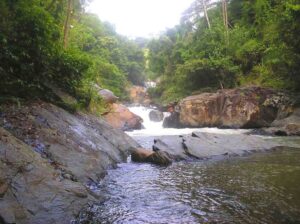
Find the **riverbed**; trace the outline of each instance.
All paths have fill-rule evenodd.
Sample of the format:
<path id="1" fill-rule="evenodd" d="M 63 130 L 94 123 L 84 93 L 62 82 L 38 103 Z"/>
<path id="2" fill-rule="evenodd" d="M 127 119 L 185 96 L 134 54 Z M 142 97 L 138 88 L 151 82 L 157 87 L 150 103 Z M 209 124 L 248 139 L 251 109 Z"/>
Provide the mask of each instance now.
<path id="1" fill-rule="evenodd" d="M 102 223 L 221 223 L 300 223 L 300 150 L 296 148 L 286 148 L 274 151 L 256 153 L 249 156 L 201 161 L 177 162 L 168 167 L 161 167 L 149 164 L 139 163 L 132 163 L 129 158 L 127 163 L 119 164 L 117 168 L 109 171 L 107 176 L 100 182 L 98 192 L 105 197 L 104 202 L 94 206 L 95 215 L 92 220 Z M 212 128 L 196 129 L 162 129 L 162 122 L 152 123 L 147 117 L 150 109 L 141 107 L 130 108 L 144 119 L 145 129 L 128 133 L 140 143 L 144 148 L 151 148 L 155 136 L 188 134 L 195 130 L 204 132 L 217 133 L 242 133 L 249 130 L 228 130 Z"/>

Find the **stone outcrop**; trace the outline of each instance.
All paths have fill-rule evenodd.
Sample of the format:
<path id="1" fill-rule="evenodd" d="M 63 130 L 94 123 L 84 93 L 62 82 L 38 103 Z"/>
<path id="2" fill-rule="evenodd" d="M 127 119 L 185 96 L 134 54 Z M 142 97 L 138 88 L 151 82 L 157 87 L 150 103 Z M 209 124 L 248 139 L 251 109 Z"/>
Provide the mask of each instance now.
<path id="1" fill-rule="evenodd" d="M 300 108 L 296 108 L 290 115 L 286 117 L 281 119 L 276 119 L 273 123 L 272 121 L 271 127 L 259 129 L 260 130 L 254 130 L 249 133 L 255 133 L 265 135 L 287 136 L 300 136 Z"/>
<path id="2" fill-rule="evenodd" d="M 114 129 L 104 121 L 91 115 L 81 114 L 71 114 L 53 105 L 40 102 L 36 102 L 29 105 L 20 107 L 8 105 L 2 107 L 0 115 L 0 221 L 7 223 L 68 223 L 89 202 L 95 201 L 98 196 L 90 190 L 105 174 L 107 169 L 113 167 L 119 162 L 125 161 L 132 149 L 138 147 L 137 143 L 121 131 Z"/>
<path id="3" fill-rule="evenodd" d="M 206 159 L 235 156 L 240 156 L 255 152 L 272 150 L 282 146 L 291 147 L 299 147 L 300 138 L 296 138 L 285 142 L 279 140 L 266 138 L 258 136 L 243 134 L 219 134 L 195 132 L 191 135 L 179 136 L 166 136 L 160 137 L 154 140 L 153 150 L 167 153 L 172 160 L 178 161 L 183 160 Z"/>
<path id="4" fill-rule="evenodd" d="M 149 119 L 154 122 L 159 122 L 163 120 L 164 116 L 165 115 L 161 112 L 157 110 L 151 110 L 149 114 Z"/>
<path id="5" fill-rule="evenodd" d="M 149 106 L 151 104 L 151 100 L 147 92 L 147 89 L 145 87 L 139 86 L 132 86 L 129 90 L 129 95 L 131 103 L 140 104 L 145 106 Z"/>
<path id="6" fill-rule="evenodd" d="M 99 87 L 99 86 L 95 84 L 94 87 L 98 94 L 104 101 L 104 102 L 108 108 L 107 112 L 103 114 L 103 118 L 113 127 L 121 130 L 126 131 L 138 129 L 141 129 L 143 120 L 138 116 L 133 113 L 125 106 L 119 103 L 117 103 L 118 97 L 115 96 L 113 92 L 107 89 L 103 89 Z M 97 112 L 97 105 L 92 104 L 95 102 L 91 102 L 90 107 L 90 111 L 95 112 Z"/>
<path id="7" fill-rule="evenodd" d="M 170 156 L 167 152 L 161 151 L 154 151 L 148 150 L 141 148 L 137 148 L 132 150 L 131 157 L 132 161 L 137 162 L 143 162 L 152 163 L 157 165 L 166 166 L 170 165 L 172 162 L 172 160 Z"/>
<path id="8" fill-rule="evenodd" d="M 109 104 L 117 102 L 118 98 L 119 97 L 115 96 L 113 92 L 107 89 L 103 89 L 96 84 L 95 83 L 94 88 L 95 90 L 99 96 L 103 99 L 105 103 Z"/>
<path id="9" fill-rule="evenodd" d="M 112 104 L 110 107 L 110 112 L 102 116 L 112 127 L 125 131 L 128 131 L 136 129 L 141 129 L 142 127 L 142 122 L 143 122 L 142 118 L 137 115 L 133 113 L 125 106 L 121 104 Z"/>
<path id="10" fill-rule="evenodd" d="M 30 223 L 34 224 L 45 223 L 69 223 L 80 210 L 84 206 L 89 202 L 97 200 L 89 192 L 87 188 L 82 183 L 63 178 L 57 170 L 53 169 L 52 165 L 42 158 L 37 153 L 33 151 L 31 147 L 13 136 L 5 130 L 0 127 L 0 219 L 5 223 Z"/>
<path id="11" fill-rule="evenodd" d="M 179 127 L 217 127 L 240 128 L 254 128 L 269 127 L 275 125 L 274 121 L 277 119 L 283 119 L 290 115 L 294 109 L 293 106 L 294 102 L 286 95 L 270 89 L 258 87 L 247 87 L 243 88 L 220 90 L 215 93 L 205 93 L 188 97 L 180 101 L 176 109 L 169 118 L 165 119 L 164 127 L 168 127 L 172 126 Z"/>

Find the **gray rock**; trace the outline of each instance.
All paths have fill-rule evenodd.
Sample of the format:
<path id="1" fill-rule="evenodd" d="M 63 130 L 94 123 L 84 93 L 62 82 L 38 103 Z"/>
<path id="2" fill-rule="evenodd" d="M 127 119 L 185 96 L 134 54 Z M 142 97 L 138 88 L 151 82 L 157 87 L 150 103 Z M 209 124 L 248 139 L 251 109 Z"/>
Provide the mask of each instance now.
<path id="1" fill-rule="evenodd" d="M 155 110 L 151 110 L 149 114 L 149 117 L 151 121 L 158 122 L 162 121 L 164 117 L 163 113 L 159 111 Z"/>
<path id="2" fill-rule="evenodd" d="M 118 99 L 118 97 L 114 95 L 115 94 L 111 91 L 107 89 L 103 89 L 98 92 L 98 93 L 106 103 L 115 103 Z"/>
<path id="3" fill-rule="evenodd" d="M 117 163 L 126 161 L 131 149 L 140 146 L 120 130 L 114 129 L 104 121 L 95 116 L 84 114 L 71 114 L 51 104 L 39 102 L 17 108 L 9 105 L 3 109 L 0 120 L 0 216 L 6 223 L 68 223 L 87 203 L 96 200 L 88 188 L 90 183 L 96 183 L 105 175 L 108 168 L 114 167 Z M 2 130 L 1 126 L 7 128 Z"/>
<path id="4" fill-rule="evenodd" d="M 193 159 L 205 159 L 223 155 L 230 156 L 242 155 L 247 154 L 253 152 L 270 150 L 276 147 L 283 146 L 294 147 L 299 144 L 299 139 L 295 138 L 294 141 L 298 141 L 295 145 L 292 141 L 280 141 L 275 139 L 271 139 L 266 137 L 243 134 L 217 134 L 196 132 L 191 135 L 181 136 L 183 137 L 173 136 L 164 136 L 156 139 L 153 146 L 154 150 L 168 153 L 172 159 L 182 160 Z"/>
<path id="5" fill-rule="evenodd" d="M 99 86 L 96 84 L 94 84 L 93 87 L 94 89 L 98 94 L 104 101 L 106 103 L 110 103 L 108 104 L 114 103 L 119 99 L 113 92 L 107 89 L 104 89 Z"/>
<path id="6" fill-rule="evenodd" d="M 59 178 L 59 172 L 52 167 L 47 161 L 43 159 L 30 147 L 23 142 L 17 139 L 4 129 L 0 128 L 0 196 L 0 218 L 6 223 L 31 223 L 35 224 L 42 223 L 70 223 L 70 220 L 89 202 L 95 201 L 95 198 L 89 194 L 85 186 L 81 183 Z M 31 169 L 26 168 L 30 163 Z"/>
<path id="7" fill-rule="evenodd" d="M 172 112 L 170 116 L 166 117 L 163 122 L 163 127 L 166 128 L 181 128 L 183 127 L 179 120 L 180 114 L 177 112 Z"/>

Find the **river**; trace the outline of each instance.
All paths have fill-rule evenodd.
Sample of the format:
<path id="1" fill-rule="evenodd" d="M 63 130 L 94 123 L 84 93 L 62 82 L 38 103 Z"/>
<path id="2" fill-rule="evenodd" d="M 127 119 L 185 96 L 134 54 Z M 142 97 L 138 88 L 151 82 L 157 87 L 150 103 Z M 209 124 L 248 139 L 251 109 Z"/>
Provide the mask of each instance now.
<path id="1" fill-rule="evenodd" d="M 109 171 L 107 176 L 100 182 L 99 191 L 107 199 L 102 203 L 94 207 L 96 214 L 93 218 L 94 222 L 107 223 L 167 223 L 273 223 L 300 223 L 300 150 L 287 148 L 278 151 L 254 154 L 249 156 L 232 158 L 231 159 L 187 162 L 177 162 L 168 167 L 161 167 L 149 164 L 133 163 L 129 159 L 127 163 L 119 164 L 117 168 Z M 132 107 L 131 110 L 143 118 L 145 129 L 127 133 L 146 148 L 151 148 L 154 136 L 189 134 L 196 129 L 162 129 L 162 122 L 151 122 L 148 117 L 150 109 L 142 107 Z M 219 133 L 241 133 L 247 130 L 230 130 L 211 128 L 203 128 L 196 131 Z"/>

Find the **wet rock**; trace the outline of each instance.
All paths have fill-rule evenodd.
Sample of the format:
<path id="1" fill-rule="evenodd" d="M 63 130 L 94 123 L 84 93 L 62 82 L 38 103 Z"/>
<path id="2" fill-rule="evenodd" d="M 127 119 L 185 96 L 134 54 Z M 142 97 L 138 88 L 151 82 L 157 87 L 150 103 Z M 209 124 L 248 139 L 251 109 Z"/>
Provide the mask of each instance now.
<path id="1" fill-rule="evenodd" d="M 84 185 L 81 183 L 65 180 L 61 181 L 59 177 L 59 173 L 45 160 L 29 146 L 15 137 L 5 130 L 0 127 L 0 218 L 5 223 L 31 223 L 35 224 L 42 223 L 70 223 L 70 220 L 89 202 L 95 201 L 95 198 L 89 194 Z M 32 168 L 26 169 L 30 163 Z"/>
<path id="2" fill-rule="evenodd" d="M 219 156 L 229 156 L 244 155 L 253 152 L 266 151 L 279 146 L 289 146 L 294 147 L 291 142 L 276 141 L 273 139 L 265 138 L 261 136 L 255 136 L 244 134 L 215 134 L 209 133 L 195 132 L 191 135 L 186 135 L 181 137 L 175 136 L 164 136 L 159 138 L 155 140 L 153 147 L 156 151 L 167 152 L 170 158 L 174 160 L 205 159 L 211 158 Z"/>
<path id="3" fill-rule="evenodd" d="M 131 153 L 131 157 L 132 161 L 137 162 L 145 162 L 147 160 L 147 156 L 148 157 L 154 153 L 153 151 L 147 150 L 142 148 L 138 148 L 136 149 Z"/>
<path id="4" fill-rule="evenodd" d="M 167 166 L 171 164 L 172 164 L 172 160 L 170 155 L 166 152 L 162 151 L 156 151 L 146 158 L 146 161 L 150 163 L 157 164 L 155 165 Z"/>
<path id="5" fill-rule="evenodd" d="M 135 130 L 138 129 L 142 129 L 142 125 L 143 119 L 137 115 L 133 113 L 125 106 L 121 104 L 115 104 L 115 103 L 111 105 L 111 107 L 110 112 L 104 115 L 103 117 L 112 127 L 125 131 Z"/>
<path id="6" fill-rule="evenodd" d="M 153 151 L 156 151 L 167 152 L 173 160 L 178 160 L 176 161 L 182 160 L 186 160 L 188 159 L 188 155 L 185 152 L 183 148 L 183 138 L 178 136 L 165 136 L 154 140 Z"/>
<path id="7" fill-rule="evenodd" d="M 137 162 L 145 162 L 152 163 L 157 165 L 166 166 L 170 165 L 172 163 L 172 159 L 171 158 L 167 152 L 159 151 L 152 151 L 141 148 L 138 148 L 132 151 L 131 156 L 132 161 Z"/>
<path id="8" fill-rule="evenodd" d="M 163 113 L 159 111 L 155 110 L 151 110 L 149 114 L 149 117 L 151 121 L 158 122 L 162 121 L 164 117 Z"/>
<path id="9" fill-rule="evenodd" d="M 180 114 L 177 112 L 172 112 L 170 116 L 166 117 L 163 122 L 163 127 L 166 128 L 181 128 L 183 127 L 181 123 L 180 122 Z"/>
<path id="10" fill-rule="evenodd" d="M 81 113 L 71 114 L 60 108 L 51 104 L 40 102 L 36 102 L 18 107 L 11 105 L 2 108 L 3 112 L 0 118 L 0 219 L 5 223 L 68 223 L 84 207 L 90 202 L 99 201 L 98 197 L 87 187 L 90 182 L 97 183 L 106 174 L 106 170 L 114 166 L 118 163 L 126 161 L 131 149 L 140 146 L 122 131 L 113 128 L 106 122 L 95 116 Z"/>

